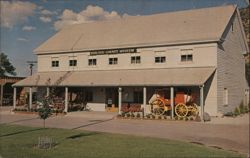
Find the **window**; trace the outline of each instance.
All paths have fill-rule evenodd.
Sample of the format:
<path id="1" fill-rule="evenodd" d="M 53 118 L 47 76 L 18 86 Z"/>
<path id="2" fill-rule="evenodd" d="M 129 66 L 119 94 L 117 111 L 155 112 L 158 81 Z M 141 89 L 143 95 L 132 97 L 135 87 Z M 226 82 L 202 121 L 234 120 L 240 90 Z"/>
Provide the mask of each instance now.
<path id="1" fill-rule="evenodd" d="M 91 91 L 86 91 L 85 95 L 86 93 L 85 97 L 85 101 L 90 102 L 94 101 L 93 100 L 93 92 Z"/>
<path id="2" fill-rule="evenodd" d="M 74 60 L 69 60 L 69 66 L 77 66 L 77 60 L 73 59 Z"/>
<path id="3" fill-rule="evenodd" d="M 226 88 L 224 88 L 223 95 L 223 105 L 228 105 L 228 89 Z"/>
<path id="4" fill-rule="evenodd" d="M 139 56 L 132 56 L 131 59 L 131 64 L 140 64 L 141 62 L 141 57 Z"/>
<path id="5" fill-rule="evenodd" d="M 91 66 L 96 65 L 97 64 L 97 60 L 95 59 L 88 59 L 88 65 Z"/>
<path id="6" fill-rule="evenodd" d="M 118 58 L 109 58 L 109 65 L 113 65 L 118 64 Z"/>
<path id="7" fill-rule="evenodd" d="M 160 57 L 155 57 L 155 63 L 165 63 L 166 61 L 166 57 L 164 56 L 158 56 Z"/>
<path id="8" fill-rule="evenodd" d="M 53 67 L 59 67 L 59 61 L 57 60 L 52 60 L 51 65 Z"/>
<path id="9" fill-rule="evenodd" d="M 143 92 L 141 91 L 134 91 L 134 103 L 138 103 L 142 104 L 143 102 Z"/>
<path id="10" fill-rule="evenodd" d="M 193 61 L 193 55 L 191 54 L 184 54 L 186 55 L 181 55 L 181 62 Z"/>

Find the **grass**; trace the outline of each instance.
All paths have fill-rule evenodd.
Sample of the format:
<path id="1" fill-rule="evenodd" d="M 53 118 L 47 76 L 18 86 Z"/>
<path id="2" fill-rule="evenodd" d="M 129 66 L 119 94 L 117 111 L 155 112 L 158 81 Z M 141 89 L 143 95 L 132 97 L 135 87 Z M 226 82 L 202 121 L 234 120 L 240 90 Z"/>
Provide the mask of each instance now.
<path id="1" fill-rule="evenodd" d="M 144 137 L 116 134 L 111 134 L 95 132 L 90 132 L 78 130 L 56 129 L 47 128 L 49 129 L 28 127 L 13 125 L 0 125 L 0 157 L 7 158 L 58 158 L 56 157 L 65 158 L 145 158 L 182 157 L 241 157 L 241 155 L 235 153 L 194 144 L 163 139 Z M 51 149 L 40 149 L 36 147 L 40 136 L 47 136 L 54 139 L 56 141 L 57 145 Z"/>

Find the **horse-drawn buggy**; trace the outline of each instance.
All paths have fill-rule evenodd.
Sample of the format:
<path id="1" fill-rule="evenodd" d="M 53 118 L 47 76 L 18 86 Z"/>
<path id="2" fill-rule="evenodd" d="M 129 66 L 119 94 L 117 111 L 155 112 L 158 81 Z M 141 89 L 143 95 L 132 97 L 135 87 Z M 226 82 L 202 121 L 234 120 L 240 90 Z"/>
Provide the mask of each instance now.
<path id="1" fill-rule="evenodd" d="M 193 116 L 197 116 L 198 114 L 198 108 L 196 103 L 195 102 L 196 97 L 197 99 L 197 95 L 194 93 L 177 92 L 175 95 L 174 100 L 174 113 L 179 117 Z M 165 89 L 157 89 L 149 101 L 149 102 L 151 106 L 151 110 L 152 114 L 157 115 L 162 115 L 171 110 L 171 99 L 166 99 L 165 96 L 167 90 Z"/>

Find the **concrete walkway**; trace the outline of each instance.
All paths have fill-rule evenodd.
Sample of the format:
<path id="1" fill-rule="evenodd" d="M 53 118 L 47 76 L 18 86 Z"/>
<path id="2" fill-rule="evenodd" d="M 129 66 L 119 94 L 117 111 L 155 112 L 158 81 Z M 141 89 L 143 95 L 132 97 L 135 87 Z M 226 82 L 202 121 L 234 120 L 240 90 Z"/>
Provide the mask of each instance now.
<path id="1" fill-rule="evenodd" d="M 132 135 L 145 136 L 170 139 L 203 144 L 207 146 L 211 146 L 239 152 L 244 154 L 249 155 L 249 114 L 243 115 L 245 116 L 234 118 L 213 118 L 211 122 L 204 123 L 198 122 L 173 121 L 157 120 L 136 120 L 114 119 L 115 113 L 83 112 L 76 113 L 71 113 L 65 116 L 53 116 L 46 121 L 46 127 L 61 128 L 80 130 L 84 130 L 114 133 L 128 134 Z M 28 114 L 11 114 L 9 109 L 1 109 L 0 123 L 15 124 L 29 126 L 39 127 L 43 126 L 43 122 L 36 115 Z"/>

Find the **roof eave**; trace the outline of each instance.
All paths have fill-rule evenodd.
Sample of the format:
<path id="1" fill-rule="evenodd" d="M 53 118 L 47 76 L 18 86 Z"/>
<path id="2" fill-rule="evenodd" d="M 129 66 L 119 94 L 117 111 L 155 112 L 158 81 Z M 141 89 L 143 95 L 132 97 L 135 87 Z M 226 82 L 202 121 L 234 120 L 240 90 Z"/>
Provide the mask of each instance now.
<path id="1" fill-rule="evenodd" d="M 77 49 L 79 50 L 74 49 L 70 50 L 59 50 L 41 51 L 35 51 L 34 49 L 34 53 L 37 55 L 55 54 L 65 53 L 78 52 L 85 52 L 101 50 L 112 49 L 130 48 L 143 48 L 156 47 L 173 46 L 183 45 L 194 44 L 199 44 L 212 43 L 216 43 L 222 40 L 222 38 L 218 38 L 220 37 L 214 39 L 200 40 L 193 41 L 177 42 L 168 43 L 156 44 L 141 44 L 137 45 L 119 46 L 112 46 L 108 48 L 107 47 L 97 48 Z"/>

